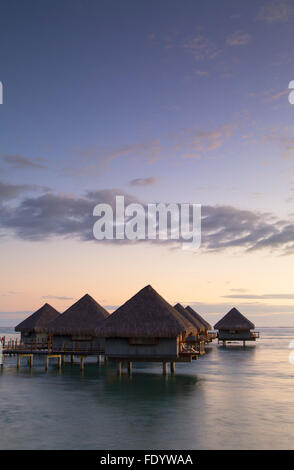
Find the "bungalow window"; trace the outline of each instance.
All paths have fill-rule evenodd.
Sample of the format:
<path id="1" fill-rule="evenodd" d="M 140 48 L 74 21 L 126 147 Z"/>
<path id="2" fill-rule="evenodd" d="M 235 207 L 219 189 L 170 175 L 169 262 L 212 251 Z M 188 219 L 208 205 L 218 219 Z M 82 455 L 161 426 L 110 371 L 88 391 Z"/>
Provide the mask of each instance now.
<path id="1" fill-rule="evenodd" d="M 134 337 L 132 337 L 128 339 L 128 343 L 131 345 L 135 345 L 140 346 L 140 345 L 145 346 L 150 346 L 155 345 L 158 343 L 158 339 L 156 338 L 135 337 Z"/>

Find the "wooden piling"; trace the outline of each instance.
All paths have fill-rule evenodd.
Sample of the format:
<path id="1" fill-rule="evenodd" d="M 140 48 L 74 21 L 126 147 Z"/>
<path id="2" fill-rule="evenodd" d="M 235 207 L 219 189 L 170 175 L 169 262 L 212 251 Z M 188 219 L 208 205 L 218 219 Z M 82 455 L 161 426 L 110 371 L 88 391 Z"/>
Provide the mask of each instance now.
<path id="1" fill-rule="evenodd" d="M 120 376 L 121 376 L 122 372 L 122 365 L 121 361 L 117 361 L 117 375 Z"/>
<path id="2" fill-rule="evenodd" d="M 128 361 L 128 375 L 131 375 L 132 373 L 132 362 L 130 361 Z"/>
<path id="3" fill-rule="evenodd" d="M 163 368 L 163 375 L 167 375 L 168 373 L 168 364 L 167 362 L 163 362 L 162 364 Z"/>
<path id="4" fill-rule="evenodd" d="M 97 364 L 100 365 L 102 364 L 102 355 L 98 355 L 97 358 Z"/>
<path id="5" fill-rule="evenodd" d="M 30 369 L 31 367 L 32 369 L 33 363 L 33 355 L 30 355 L 28 361 Z"/>
<path id="6" fill-rule="evenodd" d="M 170 364 L 170 370 L 171 374 L 174 374 L 175 372 L 175 363 L 173 360 Z"/>
<path id="7" fill-rule="evenodd" d="M 61 370 L 62 362 L 62 355 L 60 354 L 48 354 L 47 353 L 46 358 L 45 370 L 48 371 L 49 363 L 49 359 L 52 358 L 57 358 L 58 360 L 58 369 Z"/>

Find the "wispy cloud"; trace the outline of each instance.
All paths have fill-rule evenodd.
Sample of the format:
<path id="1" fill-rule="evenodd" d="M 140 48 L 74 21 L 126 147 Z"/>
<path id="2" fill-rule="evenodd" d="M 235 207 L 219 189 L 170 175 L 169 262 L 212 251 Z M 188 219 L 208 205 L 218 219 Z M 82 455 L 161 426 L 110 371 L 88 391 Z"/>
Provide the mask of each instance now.
<path id="1" fill-rule="evenodd" d="M 6 292 L 0 293 L 0 296 L 3 297 L 10 296 L 14 296 L 20 294 L 19 292 L 15 291 L 8 291 Z"/>
<path id="2" fill-rule="evenodd" d="M 231 294 L 222 296 L 223 298 L 240 299 L 250 299 L 269 300 L 273 299 L 288 300 L 293 300 L 294 298 L 294 294 L 290 294 L 289 293 L 285 294 L 260 294 L 262 295 L 254 294 Z"/>
<path id="3" fill-rule="evenodd" d="M 236 126 L 235 124 L 227 123 L 210 130 L 200 130 L 195 132 L 186 138 L 186 142 L 191 148 L 182 156 L 185 158 L 200 158 L 204 155 L 210 152 L 218 149 L 223 146 L 223 144 L 231 138 Z"/>
<path id="4" fill-rule="evenodd" d="M 194 36 L 186 39 L 182 45 L 182 47 L 191 53 L 195 59 L 195 60 L 200 61 L 206 59 L 214 59 L 219 55 L 221 51 L 219 47 L 215 44 L 209 38 L 205 36 L 201 33 L 199 33 Z"/>
<path id="5" fill-rule="evenodd" d="M 44 299 L 48 299 L 63 300 L 73 300 L 73 297 L 60 296 L 54 295 L 46 295 L 41 297 Z"/>
<path id="6" fill-rule="evenodd" d="M 235 31 L 235 32 L 228 36 L 226 40 L 227 45 L 232 46 L 242 46 L 248 44 L 251 40 L 251 35 L 247 33 L 240 31 Z"/>
<path id="7" fill-rule="evenodd" d="M 288 21 L 293 15 L 294 11 L 294 6 L 290 2 L 283 0 L 273 0 L 273 1 L 265 3 L 261 8 L 258 14 L 257 19 L 264 21 L 270 24 L 272 23 L 276 23 Z"/>
<path id="8" fill-rule="evenodd" d="M 78 150 L 78 164 L 74 167 L 68 168 L 64 168 L 64 173 L 74 176 L 97 176 L 104 172 L 111 163 L 117 159 L 130 157 L 136 159 L 143 159 L 150 163 L 157 161 L 160 157 L 162 150 L 162 146 L 159 139 L 153 139 L 145 142 L 137 142 L 119 146 L 111 149 L 101 149 L 94 146 L 89 148 Z M 83 166 L 79 165 L 82 160 Z"/>
<path id="9" fill-rule="evenodd" d="M 152 186 L 156 184 L 156 178 L 154 177 L 148 177 L 146 178 L 137 178 L 130 181 L 129 183 L 131 186 L 144 187 L 148 186 Z"/>
<path id="10" fill-rule="evenodd" d="M 240 310 L 244 315 L 249 316 L 249 318 L 260 325 L 266 324 L 268 319 L 268 324 L 272 326 L 274 321 L 276 325 L 285 324 L 283 325 L 293 324 L 291 317 L 294 313 L 294 309 L 293 305 L 273 304 L 269 304 L 265 302 L 258 301 L 246 302 L 241 301 L 236 303 L 228 302 L 218 302 L 212 303 L 200 302 L 196 301 L 183 302 L 184 305 L 189 304 L 209 321 L 214 324 L 234 306 Z"/>
<path id="11" fill-rule="evenodd" d="M 47 167 L 44 165 L 36 162 L 31 159 L 18 155 L 5 155 L 1 157 L 3 161 L 8 164 L 15 168 L 22 169 L 44 169 Z"/>
<path id="12" fill-rule="evenodd" d="M 21 195 L 26 192 L 35 191 L 47 191 L 50 189 L 47 187 L 45 187 L 37 185 L 17 184 L 12 184 L 1 181 L 0 182 L 0 201 L 7 201 L 15 198 Z"/>

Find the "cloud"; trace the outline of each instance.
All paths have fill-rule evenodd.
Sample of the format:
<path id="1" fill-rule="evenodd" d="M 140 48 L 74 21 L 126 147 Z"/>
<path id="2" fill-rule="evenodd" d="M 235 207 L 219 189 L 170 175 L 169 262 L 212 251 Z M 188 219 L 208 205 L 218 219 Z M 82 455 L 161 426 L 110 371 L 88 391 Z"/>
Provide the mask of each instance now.
<path id="1" fill-rule="evenodd" d="M 284 97 L 285 96 L 289 94 L 289 90 L 288 89 L 284 89 L 284 90 L 274 93 L 265 100 L 268 101 L 277 101 Z"/>
<path id="2" fill-rule="evenodd" d="M 33 191 L 37 191 L 39 190 L 44 191 L 48 191 L 49 189 L 50 188 L 37 185 L 18 184 L 14 184 L 6 183 L 2 181 L 0 181 L 0 202 L 7 201 L 15 198 L 21 195 L 26 192 Z"/>
<path id="3" fill-rule="evenodd" d="M 257 19 L 264 21 L 270 24 L 275 23 L 288 21 L 293 15 L 294 11 L 294 7 L 289 2 L 282 0 L 276 0 L 269 2 L 265 3 L 260 10 L 257 16 Z"/>
<path id="4" fill-rule="evenodd" d="M 9 291 L 1 293 L 0 294 L 1 297 L 12 296 L 20 294 L 19 292 L 15 291 Z"/>
<path id="5" fill-rule="evenodd" d="M 18 196 L 24 192 L 29 190 L 31 186 L 27 185 L 16 185 L 3 182 L 0 181 L 0 201 L 5 200 L 13 199 Z"/>
<path id="6" fill-rule="evenodd" d="M 264 294 L 260 295 L 252 294 L 236 294 L 232 295 L 226 295 L 222 296 L 223 298 L 240 299 L 260 299 L 265 300 L 276 299 L 293 300 L 294 298 L 294 294 Z"/>
<path id="7" fill-rule="evenodd" d="M 40 241 L 57 237 L 74 238 L 87 241 L 94 240 L 92 231 L 95 220 L 93 216 L 93 208 L 97 203 L 109 203 L 115 212 L 116 195 L 125 195 L 125 205 L 135 202 L 143 203 L 131 195 L 119 189 L 105 189 L 96 191 L 89 191 L 82 197 L 72 197 L 66 195 L 49 193 L 35 197 L 25 198 L 16 205 L 7 203 L 0 206 L 0 229 L 3 235 L 12 235 L 23 240 Z M 250 252 L 265 249 L 275 250 L 279 254 L 288 255 L 294 253 L 294 222 L 290 219 L 286 221 L 274 218 L 272 214 L 240 209 L 230 206 L 202 206 L 202 241 L 201 250 L 211 252 L 217 252 L 229 249 Z M 180 247 L 183 240 L 176 241 L 172 240 L 165 241 L 157 240 L 143 240 L 139 243 L 153 243 L 173 247 Z M 130 240 L 107 240 L 106 243 L 130 243 Z"/>
<path id="8" fill-rule="evenodd" d="M 188 143 L 189 151 L 185 152 L 182 158 L 201 158 L 203 155 L 216 150 L 222 147 L 226 141 L 227 141 L 231 138 L 236 127 L 236 124 L 227 123 L 210 130 L 202 130 L 194 132 L 191 136 L 185 139 L 184 145 Z"/>
<path id="9" fill-rule="evenodd" d="M 200 61 L 206 59 L 213 59 L 217 57 L 221 52 L 219 48 L 209 39 L 200 33 L 186 40 L 182 45 L 182 47 L 192 53 L 195 60 Z"/>
<path id="10" fill-rule="evenodd" d="M 0 311 L 0 318 L 2 326 L 9 326 L 13 325 L 13 327 L 16 323 L 14 320 L 22 321 L 24 319 L 29 315 L 33 313 L 34 312 L 30 311 L 26 310 L 27 311 L 14 311 L 8 312 L 4 311 Z"/>
<path id="11" fill-rule="evenodd" d="M 226 38 L 226 43 L 230 46 L 240 46 L 248 44 L 251 40 L 251 35 L 247 33 L 245 33 L 241 31 L 236 31 Z"/>
<path id="12" fill-rule="evenodd" d="M 232 292 L 240 292 L 238 293 L 242 292 L 246 292 L 248 290 L 244 288 L 233 288 L 229 290 Z"/>
<path id="13" fill-rule="evenodd" d="M 215 303 L 192 301 L 182 301 L 184 305 L 190 305 L 213 325 L 234 306 L 240 310 L 240 312 L 249 317 L 249 319 L 257 324 L 257 327 L 261 325 L 268 325 L 272 327 L 275 323 L 276 326 L 287 326 L 293 324 L 294 309 L 293 305 L 269 304 L 262 302 L 251 302 L 225 303 L 223 302 Z"/>
<path id="14" fill-rule="evenodd" d="M 112 149 L 100 149 L 94 146 L 89 148 L 82 149 L 77 152 L 78 162 L 77 166 L 74 168 L 64 168 L 64 173 L 73 176 L 97 176 L 104 172 L 111 163 L 116 159 L 130 157 L 134 159 L 145 159 L 147 162 L 152 163 L 159 159 L 162 149 L 162 148 L 159 138 L 144 142 L 122 145 Z M 85 159 L 89 161 L 85 165 L 84 163 Z M 78 163 L 83 162 L 82 166 Z"/>
<path id="15" fill-rule="evenodd" d="M 2 160 L 6 163 L 14 167 L 14 168 L 23 169 L 43 169 L 47 168 L 43 165 L 35 162 L 25 157 L 23 157 L 19 155 L 4 155 L 6 156 L 2 156 Z"/>
<path id="16" fill-rule="evenodd" d="M 45 295 L 47 296 L 42 296 L 43 299 L 47 299 L 64 300 L 73 300 L 73 297 L 60 296 L 52 295 Z"/>
<path id="17" fill-rule="evenodd" d="M 156 184 L 156 178 L 154 177 L 148 177 L 146 178 L 137 178 L 130 181 L 129 184 L 132 186 L 144 187 L 148 186 L 152 186 Z"/>
<path id="18" fill-rule="evenodd" d="M 103 305 L 103 306 L 106 310 L 110 312 L 114 312 L 117 308 L 118 309 L 120 305 Z"/>
<path id="19" fill-rule="evenodd" d="M 283 159 L 288 160 L 294 158 L 294 138 L 289 135 L 290 128 L 281 129 L 277 128 L 269 131 L 265 133 L 259 137 L 260 141 L 272 145 L 276 145 L 279 149 L 280 155 Z"/>
<path id="20" fill-rule="evenodd" d="M 210 73 L 206 70 L 198 70 L 194 73 L 198 76 L 201 77 L 207 77 L 209 74 Z"/>
<path id="21" fill-rule="evenodd" d="M 134 202 L 134 198 L 122 190 L 114 189 L 97 191 L 88 191 L 84 197 L 74 197 L 61 194 L 48 193 L 37 197 L 24 198 L 17 206 L 6 204 L 0 205 L 0 229 L 11 232 L 17 237 L 26 240 L 36 241 L 45 240 L 55 237 L 66 237 L 77 238 L 83 240 L 93 240 L 92 230 L 94 221 L 93 210 L 96 204 L 101 203 L 106 203 L 115 208 L 115 195 L 124 195 L 126 205 Z"/>

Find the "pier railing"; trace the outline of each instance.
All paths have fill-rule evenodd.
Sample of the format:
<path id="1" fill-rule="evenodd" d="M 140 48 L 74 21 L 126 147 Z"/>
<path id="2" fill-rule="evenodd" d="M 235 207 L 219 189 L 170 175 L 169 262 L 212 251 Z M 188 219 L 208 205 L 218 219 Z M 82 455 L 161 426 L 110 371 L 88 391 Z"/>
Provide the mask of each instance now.
<path id="1" fill-rule="evenodd" d="M 260 337 L 260 333 L 258 332 L 250 332 L 250 336 L 253 338 L 259 338 Z"/>
<path id="2" fill-rule="evenodd" d="M 3 352 L 7 354 L 15 354 L 23 352 L 42 353 L 46 354 L 46 353 L 50 354 L 55 353 L 73 355 L 93 355 L 105 353 L 102 347 L 95 347 L 91 344 L 85 343 L 81 344 L 73 342 L 69 348 L 66 344 L 60 346 L 56 346 L 51 342 L 36 342 L 24 343 L 20 341 L 16 340 L 9 340 L 8 342 L 2 341 L 3 348 Z"/>

